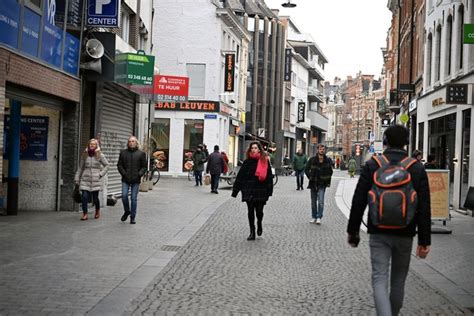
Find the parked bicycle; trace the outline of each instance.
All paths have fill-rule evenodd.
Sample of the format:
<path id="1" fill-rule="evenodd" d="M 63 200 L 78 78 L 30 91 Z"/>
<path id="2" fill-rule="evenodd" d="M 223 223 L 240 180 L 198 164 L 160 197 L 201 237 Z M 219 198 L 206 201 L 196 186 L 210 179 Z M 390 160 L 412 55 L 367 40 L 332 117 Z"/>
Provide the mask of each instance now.
<path id="1" fill-rule="evenodd" d="M 283 165 L 281 171 L 281 175 L 284 176 L 289 176 L 293 175 L 294 171 L 293 167 L 290 165 Z"/>
<path id="2" fill-rule="evenodd" d="M 152 164 L 152 168 L 148 171 L 148 179 L 150 182 L 151 180 L 153 185 L 156 185 L 160 179 L 160 169 L 159 171 L 160 165 L 160 161 L 156 159 L 154 159 Z"/>

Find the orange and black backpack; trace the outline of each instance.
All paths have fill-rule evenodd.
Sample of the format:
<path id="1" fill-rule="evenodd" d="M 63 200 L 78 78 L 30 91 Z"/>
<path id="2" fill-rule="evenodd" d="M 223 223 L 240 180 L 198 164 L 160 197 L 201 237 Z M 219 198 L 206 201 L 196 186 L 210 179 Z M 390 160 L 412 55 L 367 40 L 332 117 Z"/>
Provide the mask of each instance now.
<path id="1" fill-rule="evenodd" d="M 371 189 L 368 194 L 368 199 L 370 218 L 373 225 L 379 228 L 388 229 L 398 229 L 405 228 L 413 221 L 417 207 L 417 194 L 413 187 L 411 175 L 408 170 L 417 160 L 408 156 L 398 163 L 389 161 L 385 155 L 372 157 L 380 167 L 373 173 L 373 184 Z"/>

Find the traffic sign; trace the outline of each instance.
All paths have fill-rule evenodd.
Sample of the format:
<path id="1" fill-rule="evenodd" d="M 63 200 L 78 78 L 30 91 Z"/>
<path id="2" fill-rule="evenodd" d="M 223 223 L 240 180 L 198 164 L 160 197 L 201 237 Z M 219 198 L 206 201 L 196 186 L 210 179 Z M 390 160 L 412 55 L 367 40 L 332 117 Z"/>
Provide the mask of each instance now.
<path id="1" fill-rule="evenodd" d="M 116 0 L 88 0 L 87 5 L 87 26 L 91 26 L 108 28 L 112 28 L 119 27 L 119 19 L 120 5 L 120 1 Z"/>

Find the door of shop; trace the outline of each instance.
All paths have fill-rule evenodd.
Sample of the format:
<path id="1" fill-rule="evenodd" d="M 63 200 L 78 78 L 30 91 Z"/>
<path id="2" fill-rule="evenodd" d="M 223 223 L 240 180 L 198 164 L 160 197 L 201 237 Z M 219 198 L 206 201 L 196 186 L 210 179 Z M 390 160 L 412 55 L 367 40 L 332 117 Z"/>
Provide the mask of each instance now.
<path id="1" fill-rule="evenodd" d="M 464 203 L 466 199 L 469 188 L 469 155 L 470 149 L 471 117 L 471 109 L 463 111 L 462 136 L 462 140 L 461 157 L 460 161 L 461 165 L 460 188 L 460 207 L 463 208 Z"/>

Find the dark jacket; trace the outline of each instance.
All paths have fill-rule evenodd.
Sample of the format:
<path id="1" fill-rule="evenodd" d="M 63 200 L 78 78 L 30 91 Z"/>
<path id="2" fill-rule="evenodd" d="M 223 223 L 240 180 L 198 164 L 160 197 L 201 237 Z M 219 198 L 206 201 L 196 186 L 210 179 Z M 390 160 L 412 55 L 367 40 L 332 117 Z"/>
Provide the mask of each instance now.
<path id="1" fill-rule="evenodd" d="M 408 169 L 411 175 L 413 186 L 418 196 L 418 205 L 416 214 L 414 220 L 410 225 L 403 229 L 380 229 L 373 225 L 370 218 L 368 220 L 368 233 L 379 233 L 413 237 L 416 233 L 416 229 L 418 229 L 418 245 L 430 245 L 431 217 L 430 194 L 428 180 L 424 167 L 421 163 L 417 162 Z M 373 159 L 369 159 L 363 168 L 353 197 L 347 232 L 352 235 L 358 234 L 364 212 L 368 202 L 368 193 L 372 186 L 373 182 L 373 174 L 378 168 L 377 164 Z M 383 152 L 390 161 L 400 161 L 407 156 L 406 151 L 399 149 L 393 149 L 389 148 Z"/>
<path id="2" fill-rule="evenodd" d="M 201 151 L 196 150 L 192 155 L 193 166 L 193 170 L 196 171 L 204 171 L 204 165 L 207 160 L 207 157 L 204 151 L 201 150 Z"/>
<path id="3" fill-rule="evenodd" d="M 309 180 L 308 188 L 313 188 L 315 189 L 321 187 L 329 187 L 331 183 L 331 179 L 333 172 L 331 159 L 324 155 L 322 164 L 321 162 L 320 164 L 318 155 L 317 155 L 310 158 L 306 165 L 305 169 L 305 173 Z"/>
<path id="4" fill-rule="evenodd" d="M 206 173 L 209 173 L 214 176 L 219 175 L 224 172 L 224 168 L 225 164 L 224 160 L 220 152 L 219 151 L 215 151 L 208 156 L 208 161 L 206 169 Z"/>
<path id="5" fill-rule="evenodd" d="M 141 178 L 145 173 L 147 169 L 147 163 L 146 154 L 142 151 L 137 149 L 133 150 L 129 149 L 125 149 L 120 152 L 119 159 L 117 163 L 117 167 L 122 177 L 122 182 L 129 183 L 127 184 L 139 183 L 141 182 Z"/>
<path id="6" fill-rule="evenodd" d="M 425 169 L 438 169 L 437 166 L 429 162 L 428 162 L 424 164 Z"/>
<path id="7" fill-rule="evenodd" d="M 264 182 L 259 181 L 255 174 L 257 168 L 258 160 L 249 158 L 244 161 L 238 173 L 233 186 L 232 196 L 236 197 L 241 190 L 242 194 L 242 201 L 261 202 L 266 202 L 273 192 L 273 176 L 271 166 L 268 161 L 267 176 Z"/>
<path id="8" fill-rule="evenodd" d="M 299 171 L 301 171 L 305 169 L 307 162 L 307 156 L 304 154 L 299 155 L 298 153 L 294 155 L 293 160 L 293 166 L 294 170 Z"/>

